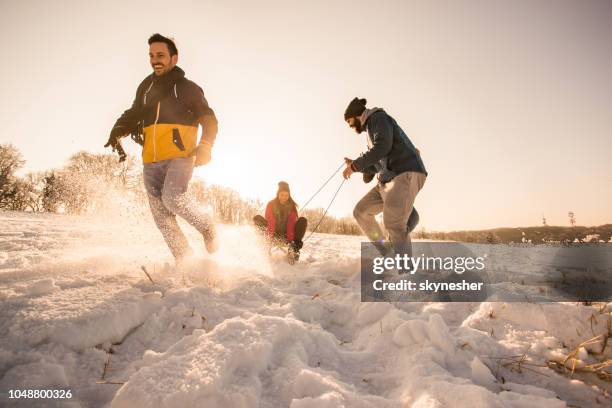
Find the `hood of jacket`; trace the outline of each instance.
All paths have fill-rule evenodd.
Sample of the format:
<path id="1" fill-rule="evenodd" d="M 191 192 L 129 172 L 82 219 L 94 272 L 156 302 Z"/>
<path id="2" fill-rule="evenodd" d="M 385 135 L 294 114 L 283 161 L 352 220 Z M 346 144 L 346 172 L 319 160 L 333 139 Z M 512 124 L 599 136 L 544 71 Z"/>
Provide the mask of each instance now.
<path id="1" fill-rule="evenodd" d="M 376 107 L 369 109 L 366 108 L 362 114 L 359 118 L 359 119 L 361 123 L 364 128 L 367 121 L 369 119 L 371 115 L 379 111 L 385 111 L 381 108 Z"/>

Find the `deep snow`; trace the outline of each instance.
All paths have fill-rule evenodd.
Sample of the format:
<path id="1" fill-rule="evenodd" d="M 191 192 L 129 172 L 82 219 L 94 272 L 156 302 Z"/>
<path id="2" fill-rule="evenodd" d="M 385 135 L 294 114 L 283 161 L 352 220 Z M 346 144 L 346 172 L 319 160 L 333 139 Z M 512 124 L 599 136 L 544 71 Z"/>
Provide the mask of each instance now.
<path id="1" fill-rule="evenodd" d="M 1 212 L 0 217 L 0 406 L 35 406 L 33 401 L 8 401 L 8 389 L 72 389 L 73 399 L 64 401 L 35 401 L 36 406 L 88 407 L 367 407 L 610 407 L 612 384 L 586 372 L 567 373 L 546 366 L 548 361 L 561 361 L 583 341 L 610 334 L 612 304 L 534 303 L 360 303 L 359 254 L 360 237 L 315 234 L 306 245 L 300 263 L 294 266 L 264 256 L 250 227 L 220 227 L 221 250 L 213 256 L 204 255 L 200 237 L 188 227 L 184 227 L 199 257 L 180 271 L 164 265 L 171 258 L 149 216 L 108 215 L 99 218 Z M 612 339 L 602 353 L 603 336 L 576 351 L 576 368 L 612 358 Z M 140 268 L 143 264 L 155 283 L 151 282 Z M 507 247 L 508 260 L 515 249 Z"/>

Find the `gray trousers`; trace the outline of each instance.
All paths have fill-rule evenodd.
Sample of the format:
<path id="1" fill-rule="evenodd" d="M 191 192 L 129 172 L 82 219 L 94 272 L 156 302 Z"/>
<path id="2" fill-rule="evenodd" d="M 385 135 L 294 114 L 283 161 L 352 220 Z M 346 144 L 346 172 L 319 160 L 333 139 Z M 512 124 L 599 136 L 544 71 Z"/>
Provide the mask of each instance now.
<path id="1" fill-rule="evenodd" d="M 179 259 L 191 254 L 192 250 L 184 234 L 177 223 L 176 214 L 181 217 L 203 234 L 207 232 L 212 225 L 210 219 L 206 214 L 199 210 L 197 206 L 187 198 L 186 193 L 194 168 L 194 157 L 179 158 L 144 164 L 144 183 L 153 217 L 174 257 Z"/>
<path id="2" fill-rule="evenodd" d="M 407 222 L 412 210 L 417 193 L 422 189 L 426 179 L 426 175 L 418 172 L 404 172 L 394 177 L 391 181 L 384 184 L 379 183 L 373 188 L 356 204 L 353 214 L 362 231 L 374 242 L 385 239 L 382 229 L 374 217 L 379 213 L 383 212 L 383 223 L 386 230 L 397 254 L 406 254 L 412 257 L 412 251 L 410 235 L 407 228 Z"/>

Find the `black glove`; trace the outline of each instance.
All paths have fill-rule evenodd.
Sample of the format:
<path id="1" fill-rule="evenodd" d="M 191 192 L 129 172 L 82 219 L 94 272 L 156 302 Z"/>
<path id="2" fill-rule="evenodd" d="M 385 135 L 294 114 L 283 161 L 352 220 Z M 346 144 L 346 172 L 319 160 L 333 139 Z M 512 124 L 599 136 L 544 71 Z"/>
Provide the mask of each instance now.
<path id="1" fill-rule="evenodd" d="M 127 134 L 125 128 L 121 127 L 114 127 L 111 131 L 109 138 L 107 142 L 104 146 L 105 147 L 112 147 L 114 151 L 116 148 L 118 139 L 126 135 Z"/>
<path id="2" fill-rule="evenodd" d="M 103 147 L 112 147 L 113 151 L 118 153 L 120 158 L 119 161 L 121 162 L 125 160 L 127 156 L 119 140 L 121 137 L 125 136 L 125 129 L 121 127 L 114 127 L 111 131 L 111 133 L 107 142 Z"/>
<path id="3" fill-rule="evenodd" d="M 363 176 L 363 180 L 366 184 L 372 181 L 375 175 L 376 174 L 370 173 L 365 173 L 364 171 Z"/>
<path id="4" fill-rule="evenodd" d="M 299 240 L 294 240 L 289 243 L 290 245 L 296 252 L 300 250 L 303 246 L 303 241 Z"/>

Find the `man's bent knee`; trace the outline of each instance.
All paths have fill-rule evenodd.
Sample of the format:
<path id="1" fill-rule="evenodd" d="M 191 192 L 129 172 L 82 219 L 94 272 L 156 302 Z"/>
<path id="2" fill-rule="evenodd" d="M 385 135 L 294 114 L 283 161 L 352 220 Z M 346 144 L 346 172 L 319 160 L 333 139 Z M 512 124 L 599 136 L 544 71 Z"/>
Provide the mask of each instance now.
<path id="1" fill-rule="evenodd" d="M 162 194 L 161 200 L 164 206 L 170 211 L 176 214 L 176 213 L 180 212 L 184 204 L 184 199 L 183 195 L 174 195 Z"/>
<path id="2" fill-rule="evenodd" d="M 384 228 L 391 234 L 395 233 L 398 235 L 406 235 L 406 227 L 407 219 L 405 220 L 402 218 L 394 218 L 392 219 L 384 218 L 383 221 Z"/>
<path id="3" fill-rule="evenodd" d="M 365 208 L 359 203 L 354 207 L 353 211 L 353 215 L 355 219 L 359 219 L 363 216 L 365 212 Z"/>

